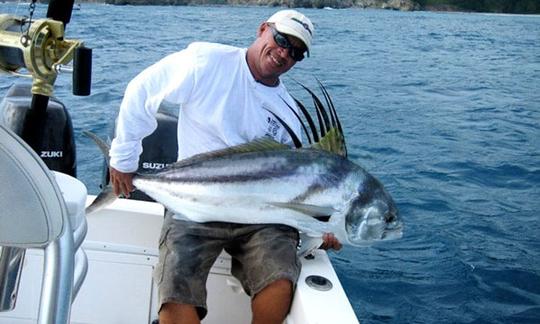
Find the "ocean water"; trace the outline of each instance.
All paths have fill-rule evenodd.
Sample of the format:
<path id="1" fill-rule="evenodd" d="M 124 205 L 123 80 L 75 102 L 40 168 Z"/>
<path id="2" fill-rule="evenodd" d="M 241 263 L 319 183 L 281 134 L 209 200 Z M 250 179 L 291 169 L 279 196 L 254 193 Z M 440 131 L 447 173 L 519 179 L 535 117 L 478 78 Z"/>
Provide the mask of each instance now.
<path id="1" fill-rule="evenodd" d="M 324 82 L 334 99 L 346 133 L 351 159 L 363 166 L 379 178 L 395 198 L 405 223 L 404 238 L 366 248 L 345 247 L 342 251 L 330 253 L 333 263 L 356 313 L 362 323 L 540 323 L 540 90 L 540 16 L 413 12 L 348 9 L 344 10 L 303 10 L 316 24 L 316 37 L 311 57 L 298 64 L 284 80 L 295 97 L 307 100 L 307 96 L 291 79 L 296 79 L 312 87 L 316 86 L 315 76 Z M 94 145 L 80 134 L 82 130 L 90 130 L 104 136 L 109 135 L 127 82 L 146 66 L 196 40 L 219 42 L 247 47 L 256 35 L 256 29 L 262 20 L 272 14 L 276 8 L 254 7 L 142 7 L 83 4 L 81 11 L 75 11 L 67 31 L 67 38 L 84 40 L 94 53 L 93 91 L 90 97 L 72 97 L 69 75 L 60 75 L 54 94 L 66 104 L 72 116 L 78 150 L 78 173 L 92 193 L 97 194 L 102 162 Z M 1 13 L 28 14 L 26 5 L 0 4 Z M 2 76 L 0 83 L 0 96 L 18 79 Z M 35 12 L 38 17 L 44 17 L 45 7 L 40 5 Z"/>

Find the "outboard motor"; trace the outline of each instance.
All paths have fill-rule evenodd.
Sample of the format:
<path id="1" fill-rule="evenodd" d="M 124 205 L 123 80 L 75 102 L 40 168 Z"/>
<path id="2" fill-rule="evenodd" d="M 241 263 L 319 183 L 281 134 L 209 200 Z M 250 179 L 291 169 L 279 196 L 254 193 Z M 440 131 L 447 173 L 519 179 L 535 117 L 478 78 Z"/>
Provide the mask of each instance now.
<path id="1" fill-rule="evenodd" d="M 139 160 L 139 170 L 146 173 L 155 172 L 177 161 L 178 144 L 177 141 L 177 130 L 178 118 L 172 114 L 160 110 L 156 115 L 158 125 L 156 130 L 150 135 L 143 139 L 142 144 L 144 148 Z M 129 199 L 148 201 L 155 201 L 141 191 L 137 190 L 130 195 Z M 102 186 L 106 186 L 109 182 L 109 173 L 106 161 L 103 174 Z"/>
<path id="2" fill-rule="evenodd" d="M 50 98 L 45 114 L 42 116 L 36 116 L 30 112 L 32 97 L 31 88 L 31 84 L 14 84 L 8 91 L 6 95 L 0 104 L 0 123 L 7 127 L 24 139 L 31 137 L 36 140 L 37 153 L 51 170 L 58 171 L 76 177 L 76 151 L 71 118 L 65 106 L 58 100 L 54 98 Z"/>

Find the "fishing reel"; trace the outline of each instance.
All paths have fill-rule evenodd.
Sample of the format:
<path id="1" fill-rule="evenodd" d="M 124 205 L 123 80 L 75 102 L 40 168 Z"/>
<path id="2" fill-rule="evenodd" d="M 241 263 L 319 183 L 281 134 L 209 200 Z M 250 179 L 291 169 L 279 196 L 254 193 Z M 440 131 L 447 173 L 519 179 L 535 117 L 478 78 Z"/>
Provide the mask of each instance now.
<path id="1" fill-rule="evenodd" d="M 58 74 L 64 71 L 73 73 L 73 95 L 89 95 L 91 82 L 91 49 L 85 47 L 82 41 L 64 39 L 64 24 L 60 21 L 49 19 L 41 19 L 33 21 L 28 25 L 26 18 L 3 14 L 0 17 L 0 71 L 19 76 L 32 78 L 32 93 L 49 97 L 53 95 L 53 86 Z M 66 66 L 73 59 L 73 68 Z M 27 73 L 21 73 L 23 69 L 27 69 Z"/>

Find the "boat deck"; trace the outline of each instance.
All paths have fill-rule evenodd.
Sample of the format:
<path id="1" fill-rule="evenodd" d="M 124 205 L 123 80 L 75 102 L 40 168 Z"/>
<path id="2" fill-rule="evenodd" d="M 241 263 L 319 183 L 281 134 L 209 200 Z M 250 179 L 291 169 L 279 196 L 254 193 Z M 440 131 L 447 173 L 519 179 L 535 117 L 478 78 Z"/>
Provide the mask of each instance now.
<path id="1" fill-rule="evenodd" d="M 153 282 L 152 273 L 158 257 L 158 240 L 164 213 L 163 207 L 159 204 L 129 200 L 118 199 L 111 206 L 87 216 L 88 226 L 88 233 L 83 245 L 89 261 L 88 275 L 72 307 L 71 323 L 114 324 L 152 323 L 157 317 L 157 291 Z M 358 323 L 356 317 L 325 252 L 320 250 L 315 253 L 315 258 L 302 260 L 303 267 L 291 312 L 285 323 Z M 218 259 L 212 269 L 207 284 L 209 313 L 202 323 L 209 324 L 217 323 L 226 324 L 251 323 L 250 299 L 243 291 L 239 282 L 230 275 L 230 257 L 224 253 Z M 10 324 L 35 323 L 41 280 L 41 270 L 43 262 L 43 253 L 39 250 L 27 250 L 17 305 L 14 311 L 0 314 L 0 324 Z M 306 278 L 314 274 L 325 277 L 332 283 L 332 289 L 325 291 L 316 290 L 307 285 Z M 95 197 L 89 197 L 90 202 Z"/>

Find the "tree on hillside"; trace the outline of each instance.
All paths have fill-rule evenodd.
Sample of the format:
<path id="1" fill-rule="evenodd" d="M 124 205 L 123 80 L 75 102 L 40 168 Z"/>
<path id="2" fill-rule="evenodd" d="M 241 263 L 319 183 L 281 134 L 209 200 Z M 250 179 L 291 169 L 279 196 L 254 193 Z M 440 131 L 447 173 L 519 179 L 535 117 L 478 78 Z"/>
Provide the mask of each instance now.
<path id="1" fill-rule="evenodd" d="M 513 13 L 540 13 L 540 1 L 536 0 L 416 0 L 423 8 L 430 6 L 440 7 L 445 6 L 449 6 L 461 10 L 469 11 L 486 12 Z"/>

